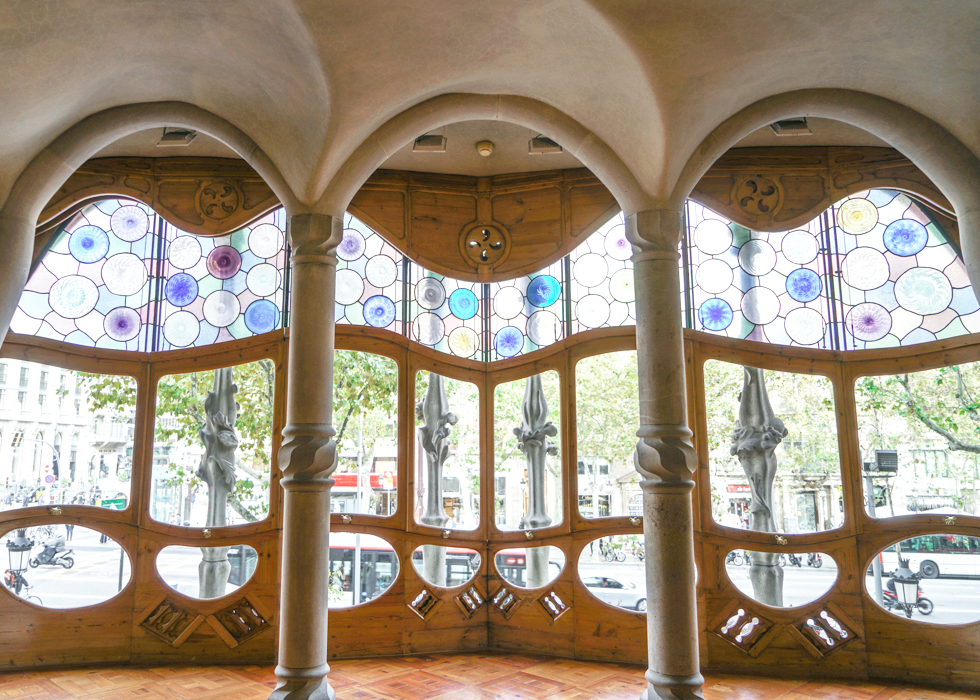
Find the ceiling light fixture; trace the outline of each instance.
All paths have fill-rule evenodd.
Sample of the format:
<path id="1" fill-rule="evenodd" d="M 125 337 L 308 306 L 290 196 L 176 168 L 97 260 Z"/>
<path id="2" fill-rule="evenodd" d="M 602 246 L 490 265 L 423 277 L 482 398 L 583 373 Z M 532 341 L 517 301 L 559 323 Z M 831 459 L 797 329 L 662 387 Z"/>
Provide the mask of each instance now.
<path id="1" fill-rule="evenodd" d="M 157 144 L 158 147 L 186 147 L 196 138 L 197 132 L 177 127 L 165 127 L 161 138 Z"/>
<path id="2" fill-rule="evenodd" d="M 413 152 L 446 153 L 447 139 L 444 135 L 431 134 L 427 134 L 416 138 L 412 149 Z"/>
<path id="3" fill-rule="evenodd" d="M 528 151 L 530 155 L 543 154 L 554 154 L 561 153 L 563 149 L 559 144 L 552 140 L 539 134 L 539 135 L 530 139 Z"/>
<path id="4" fill-rule="evenodd" d="M 494 144 L 489 141 L 482 141 L 476 144 L 476 148 L 479 155 L 483 157 L 489 157 L 493 153 L 494 149 Z"/>
<path id="5" fill-rule="evenodd" d="M 808 125 L 806 118 L 797 118 L 777 121 L 769 126 L 777 136 L 801 136 L 812 135 L 812 132 Z"/>

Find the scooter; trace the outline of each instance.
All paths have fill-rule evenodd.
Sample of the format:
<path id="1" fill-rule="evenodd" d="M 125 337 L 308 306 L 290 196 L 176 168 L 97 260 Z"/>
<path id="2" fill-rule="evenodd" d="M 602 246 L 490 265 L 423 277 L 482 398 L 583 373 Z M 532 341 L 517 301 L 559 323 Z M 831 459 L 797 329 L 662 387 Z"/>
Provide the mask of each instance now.
<path id="1" fill-rule="evenodd" d="M 792 553 L 788 553 L 788 564 L 792 566 L 802 567 L 802 555 L 798 556 Z"/>
<path id="2" fill-rule="evenodd" d="M 737 566 L 743 566 L 744 560 L 741 550 L 732 550 L 726 557 L 725 564 L 731 563 Z"/>
<path id="3" fill-rule="evenodd" d="M 74 559 L 71 555 L 74 553 L 74 549 L 69 549 L 65 547 L 65 537 L 61 535 L 47 539 L 43 544 L 43 550 L 36 556 L 31 558 L 28 563 L 31 568 L 36 568 L 41 565 L 52 566 L 61 566 L 66 569 L 72 568 L 74 564 Z"/>
<path id="4" fill-rule="evenodd" d="M 807 565 L 816 568 L 822 567 L 822 558 L 819 552 L 812 552 L 808 554 L 807 561 Z"/>
<path id="5" fill-rule="evenodd" d="M 898 602 L 896 593 L 894 590 L 894 579 L 890 579 L 886 587 L 883 591 L 883 602 L 884 606 L 887 610 L 900 609 L 904 609 Z M 934 609 L 934 603 L 924 595 L 920 587 L 917 593 L 916 609 L 923 615 L 928 615 L 932 613 Z"/>

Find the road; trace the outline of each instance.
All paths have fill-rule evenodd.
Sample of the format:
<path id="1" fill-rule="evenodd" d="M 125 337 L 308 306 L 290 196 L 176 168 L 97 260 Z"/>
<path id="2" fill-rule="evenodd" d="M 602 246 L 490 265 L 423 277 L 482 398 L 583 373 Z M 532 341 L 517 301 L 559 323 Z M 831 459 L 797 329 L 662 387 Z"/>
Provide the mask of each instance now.
<path id="1" fill-rule="evenodd" d="M 44 607 L 57 608 L 72 608 L 93 605 L 113 597 L 128 583 L 131 575 L 129 558 L 122 551 L 120 546 L 110 539 L 106 544 L 99 544 L 100 532 L 76 526 L 72 541 L 66 543 L 67 547 L 74 550 L 75 565 L 71 568 L 44 566 L 28 570 L 24 575 L 31 587 L 30 594 L 39 598 Z M 158 558 L 158 565 L 165 581 L 181 593 L 196 598 L 198 583 L 198 565 L 202 557 L 198 548 L 172 547 L 164 550 Z M 225 593 L 231 593 L 239 587 L 228 584 Z M 35 557 L 42 549 L 37 545 L 33 551 Z M 64 535 L 64 528 L 59 526 L 59 533 Z M 120 568 L 122 568 L 122 584 L 120 587 Z"/>
<path id="2" fill-rule="evenodd" d="M 68 608 L 93 605 L 112 597 L 120 590 L 120 547 L 112 541 L 100 545 L 98 532 L 76 526 L 72 541 L 66 544 L 74 550 L 75 566 L 71 569 L 44 566 L 28 570 L 25 575 L 32 588 L 30 593 L 39 597 L 45 607 Z M 935 605 L 935 611 L 928 618 L 915 611 L 912 619 L 943 624 L 960 624 L 980 620 L 980 580 L 943 578 L 923 581 L 921 585 L 923 592 Z M 784 567 L 784 603 L 788 606 L 802 605 L 823 595 L 834 583 L 837 573 L 835 565 L 829 557 L 824 557 L 824 565 L 821 569 Z M 158 562 L 163 578 L 179 592 L 193 597 L 197 594 L 199 553 L 197 548 L 173 547 L 161 552 Z M 610 576 L 635 585 L 639 588 L 645 587 L 645 565 L 631 556 L 624 562 L 605 562 L 587 554 L 579 564 L 579 576 Z M 748 577 L 749 567 L 728 565 L 727 572 L 737 588 L 751 598 L 752 590 Z M 122 556 L 122 587 L 127 584 L 131 575 L 128 557 Z M 866 580 L 869 592 L 873 591 L 873 578 L 869 575 Z M 233 592 L 238 587 L 228 584 L 227 593 Z M 562 557 L 553 555 L 556 562 Z"/>
<path id="3" fill-rule="evenodd" d="M 913 620 L 942 624 L 962 624 L 980 620 L 980 581 L 973 579 L 960 579 L 942 578 L 921 581 L 921 590 L 934 604 L 934 612 L 928 616 L 922 616 L 917 610 L 913 612 Z M 823 567 L 815 569 L 805 565 L 801 568 L 791 567 L 784 568 L 784 603 L 788 607 L 802 605 L 820 597 L 834 584 L 837 574 L 836 566 L 829 557 L 823 557 Z M 645 569 L 644 564 L 629 556 L 626 562 L 598 562 L 587 555 L 578 567 L 581 576 L 610 576 L 645 588 Z M 749 566 L 737 567 L 730 565 L 726 568 L 730 578 L 737 588 L 751 598 L 752 588 L 748 576 Z M 873 597 L 874 583 L 872 576 L 868 576 L 866 582 L 869 592 Z"/>

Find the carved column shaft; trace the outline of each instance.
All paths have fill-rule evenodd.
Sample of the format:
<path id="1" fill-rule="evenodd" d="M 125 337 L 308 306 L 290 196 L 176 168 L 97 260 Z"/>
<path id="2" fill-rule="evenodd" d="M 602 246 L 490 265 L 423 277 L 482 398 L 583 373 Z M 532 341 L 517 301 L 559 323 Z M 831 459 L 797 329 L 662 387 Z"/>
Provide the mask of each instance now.
<path id="1" fill-rule="evenodd" d="M 681 318 L 677 244 L 680 234 L 681 216 L 677 211 L 646 211 L 627 218 L 627 234 L 638 251 L 633 255 L 636 296 L 640 423 L 635 465 L 643 480 L 645 560 L 647 585 L 648 685 L 643 698 L 701 698 L 702 677 L 699 664 L 693 528 L 692 488 L 697 461 L 687 420 L 685 364 Z"/>
<path id="2" fill-rule="evenodd" d="M 336 696 L 327 682 L 327 606 L 329 583 L 329 532 L 331 475 L 336 468 L 336 448 L 332 424 L 335 282 L 337 261 L 333 254 L 342 237 L 342 221 L 325 215 L 301 214 L 289 219 L 289 234 L 292 247 L 292 307 L 289 350 L 287 420 L 279 456 L 284 491 L 283 540 L 278 683 L 270 700 L 331 700 Z"/>
<path id="3" fill-rule="evenodd" d="M 544 393 L 541 375 L 533 375 L 527 379 L 522 407 L 522 423 L 512 431 L 518 438 L 518 447 L 525 457 L 527 470 L 527 506 L 523 521 L 525 530 L 544 528 L 552 524 L 552 519 L 547 512 L 546 499 L 547 455 L 557 455 L 559 448 L 548 439 L 557 435 L 557 427 L 548 421 L 549 407 Z M 550 578 L 548 569 L 550 556 L 550 546 L 543 546 L 529 549 L 526 553 L 526 574 L 525 583 L 529 589 L 545 586 Z"/>
<path id="4" fill-rule="evenodd" d="M 417 412 L 424 421 L 418 432 L 426 461 L 426 503 L 421 519 L 422 524 L 434 527 L 445 528 L 450 523 L 443 504 L 443 467 L 449 455 L 450 443 L 449 439 L 450 427 L 457 422 L 456 416 L 451 412 L 445 392 L 444 378 L 430 371 L 426 395 L 417 406 Z M 434 545 L 423 545 L 423 578 L 434 585 L 446 586 L 446 548 Z"/>
<path id="5" fill-rule="evenodd" d="M 773 533 L 777 531 L 772 509 L 774 499 L 773 486 L 777 470 L 775 449 L 788 432 L 783 423 L 774 413 L 768 397 L 763 369 L 744 367 L 738 420 L 732 437 L 731 454 L 737 456 L 749 483 L 752 497 L 750 507 L 750 530 Z M 778 553 L 752 551 L 749 575 L 756 600 L 771 606 L 783 607 L 783 571 L 778 565 Z"/>

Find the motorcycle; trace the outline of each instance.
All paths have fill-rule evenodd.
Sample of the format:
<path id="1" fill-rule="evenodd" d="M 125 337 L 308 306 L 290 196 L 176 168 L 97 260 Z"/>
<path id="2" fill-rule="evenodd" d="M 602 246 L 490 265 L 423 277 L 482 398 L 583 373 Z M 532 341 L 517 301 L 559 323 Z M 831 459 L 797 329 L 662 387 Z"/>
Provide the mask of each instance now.
<path id="1" fill-rule="evenodd" d="M 788 564 L 792 566 L 802 567 L 802 555 L 798 556 L 792 553 L 788 553 Z"/>
<path id="2" fill-rule="evenodd" d="M 66 569 L 72 568 L 74 564 L 74 558 L 70 555 L 74 554 L 74 549 L 68 549 L 65 545 L 65 537 L 61 535 L 47 539 L 43 544 L 43 550 L 34 557 L 31 558 L 28 563 L 31 568 L 36 568 L 41 565 L 52 566 L 61 566 Z"/>
<path id="3" fill-rule="evenodd" d="M 905 609 L 899 604 L 895 590 L 894 578 L 891 578 L 882 592 L 884 607 L 888 610 L 896 609 L 903 610 Z M 917 593 L 916 609 L 923 615 L 928 615 L 932 613 L 934 609 L 934 605 L 932 601 L 926 597 L 920 587 Z"/>
<path id="4" fill-rule="evenodd" d="M 822 558 L 819 552 L 812 552 L 808 554 L 807 561 L 807 565 L 816 568 L 822 567 Z"/>
<path id="5" fill-rule="evenodd" d="M 729 552 L 726 558 L 725 563 L 726 565 L 730 563 L 736 566 L 743 566 L 744 560 L 741 550 L 734 550 Z"/>

